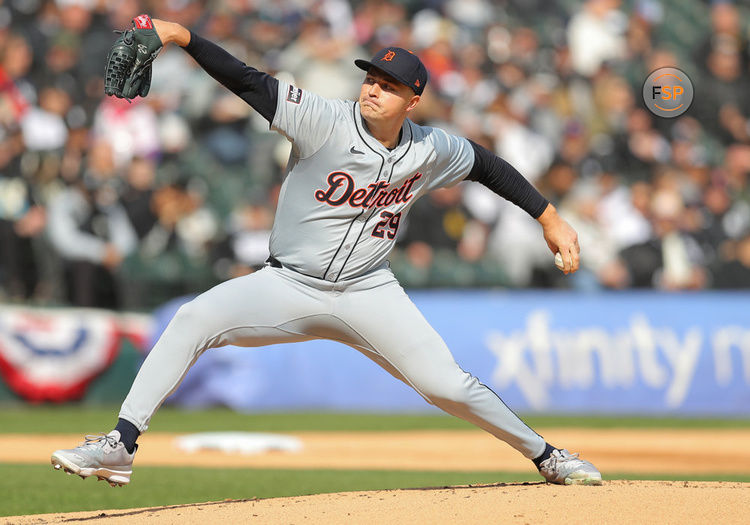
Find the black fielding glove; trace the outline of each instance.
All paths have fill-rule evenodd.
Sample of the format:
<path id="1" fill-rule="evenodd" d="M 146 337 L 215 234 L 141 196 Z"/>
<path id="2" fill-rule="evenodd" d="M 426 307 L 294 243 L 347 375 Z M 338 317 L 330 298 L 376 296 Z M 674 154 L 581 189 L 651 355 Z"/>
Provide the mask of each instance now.
<path id="1" fill-rule="evenodd" d="M 105 95 L 131 100 L 137 96 L 145 97 L 148 93 L 150 88 L 152 70 L 151 65 L 161 49 L 163 45 L 148 15 L 143 14 L 133 19 L 133 28 L 123 32 L 114 44 L 108 55 L 105 74 Z"/>

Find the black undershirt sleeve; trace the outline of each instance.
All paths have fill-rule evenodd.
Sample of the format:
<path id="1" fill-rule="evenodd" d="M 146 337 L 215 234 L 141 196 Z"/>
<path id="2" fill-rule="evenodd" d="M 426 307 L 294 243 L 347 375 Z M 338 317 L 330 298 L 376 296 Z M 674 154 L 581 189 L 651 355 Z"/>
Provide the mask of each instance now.
<path id="1" fill-rule="evenodd" d="M 278 80 L 269 74 L 257 70 L 245 64 L 216 44 L 192 32 L 189 44 L 184 48 L 208 74 L 241 98 L 262 115 L 271 124 L 276 111 L 278 96 Z"/>
<path id="2" fill-rule="evenodd" d="M 475 181 L 484 185 L 499 195 L 520 207 L 536 219 L 543 213 L 549 203 L 513 166 L 503 159 L 495 155 L 485 148 L 470 140 L 469 141 L 475 153 L 473 168 L 465 180 Z"/>

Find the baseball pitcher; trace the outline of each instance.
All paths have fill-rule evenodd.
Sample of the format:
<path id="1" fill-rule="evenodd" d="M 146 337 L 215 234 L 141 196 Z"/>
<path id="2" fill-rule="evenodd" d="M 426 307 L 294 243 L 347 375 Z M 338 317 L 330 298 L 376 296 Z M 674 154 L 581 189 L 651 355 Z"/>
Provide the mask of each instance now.
<path id="1" fill-rule="evenodd" d="M 267 120 L 271 128 L 288 138 L 292 147 L 270 241 L 270 257 L 261 271 L 222 283 L 181 307 L 143 364 L 121 408 L 116 428 L 108 434 L 90 436 L 77 448 L 53 452 L 53 467 L 84 476 L 97 476 L 115 486 L 129 483 L 139 434 L 147 430 L 151 417 L 180 383 L 192 364 L 207 350 L 225 345 L 256 346 L 324 338 L 342 342 L 363 353 L 398 379 L 416 390 L 426 401 L 489 432 L 531 460 L 546 481 L 563 484 L 601 484 L 601 475 L 592 464 L 548 443 L 514 414 L 497 394 L 457 364 L 442 338 L 425 320 L 392 274 L 386 259 L 413 203 L 427 192 L 466 180 L 477 181 L 522 208 L 539 222 L 550 251 L 562 254 L 564 273 L 575 272 L 580 264 L 577 234 L 556 211 L 510 164 L 473 142 L 438 129 L 414 124 L 407 118 L 418 104 L 429 78 L 420 58 L 403 48 L 391 47 L 378 51 L 370 61 L 356 60 L 355 65 L 366 72 L 357 101 L 328 100 L 246 65 L 215 44 L 178 25 L 140 15 L 113 47 L 107 69 L 106 94 L 128 98 L 147 94 L 152 62 L 163 45 L 173 43 L 185 49 L 206 72 L 245 101 Z"/>

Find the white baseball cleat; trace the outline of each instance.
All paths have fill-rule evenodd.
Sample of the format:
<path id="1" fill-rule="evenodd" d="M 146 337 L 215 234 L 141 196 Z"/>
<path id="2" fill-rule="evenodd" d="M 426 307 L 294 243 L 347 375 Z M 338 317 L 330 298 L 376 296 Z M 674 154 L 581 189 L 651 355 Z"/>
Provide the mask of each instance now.
<path id="1" fill-rule="evenodd" d="M 105 480 L 113 487 L 129 484 L 135 451 L 131 454 L 127 452 L 124 444 L 120 442 L 120 433 L 114 430 L 108 434 L 90 435 L 85 436 L 85 442 L 73 449 L 64 449 L 55 451 L 51 457 L 51 463 L 56 470 L 62 469 L 69 474 L 76 474 L 84 479 L 90 476 L 96 476 L 100 480 Z"/>
<path id="2" fill-rule="evenodd" d="M 578 453 L 571 454 L 565 449 L 555 449 L 547 460 L 541 462 L 539 469 L 540 474 L 550 483 L 570 485 L 602 485 L 602 474 L 589 462 L 578 458 Z"/>

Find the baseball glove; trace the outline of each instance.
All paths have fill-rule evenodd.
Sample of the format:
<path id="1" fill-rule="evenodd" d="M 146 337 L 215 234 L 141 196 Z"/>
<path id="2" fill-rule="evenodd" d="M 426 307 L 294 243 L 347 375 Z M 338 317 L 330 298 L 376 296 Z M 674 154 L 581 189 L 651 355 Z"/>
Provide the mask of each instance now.
<path id="1" fill-rule="evenodd" d="M 105 95 L 131 100 L 137 96 L 145 97 L 149 92 L 151 81 L 152 63 L 163 46 L 162 42 L 155 30 L 151 19 L 148 15 L 143 14 L 133 19 L 133 28 L 123 32 L 111 48 L 107 58 L 105 77 Z"/>

